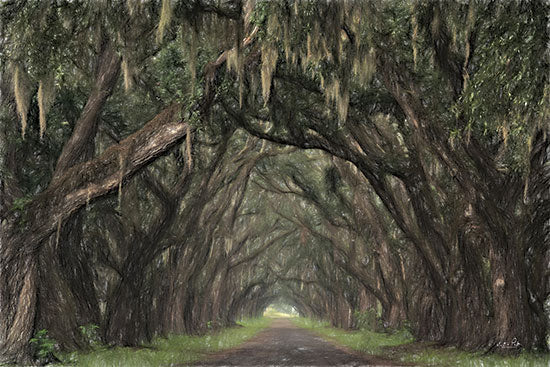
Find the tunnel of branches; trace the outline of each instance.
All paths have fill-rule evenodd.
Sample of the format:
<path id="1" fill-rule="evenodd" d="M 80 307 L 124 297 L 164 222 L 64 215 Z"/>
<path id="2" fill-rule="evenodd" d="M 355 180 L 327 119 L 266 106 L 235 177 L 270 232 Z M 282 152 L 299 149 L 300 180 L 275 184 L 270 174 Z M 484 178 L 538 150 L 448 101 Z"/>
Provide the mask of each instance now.
<path id="1" fill-rule="evenodd" d="M 199 334 L 212 327 L 227 327 L 244 317 L 259 316 L 272 303 L 286 303 L 304 316 L 327 320 L 336 327 L 355 328 L 360 312 L 375 312 L 386 330 L 409 327 L 416 339 L 471 349 L 496 350 L 513 342 L 525 350 L 546 350 L 550 264 L 549 120 L 550 104 L 548 34 L 548 2 L 411 2 L 206 1 L 26 1 L 2 1 L 0 8 L 0 361 L 28 361 L 30 338 L 43 328 L 65 349 L 86 348 L 79 326 L 98 325 L 101 339 L 109 345 L 136 346 L 158 336 L 180 333 Z"/>

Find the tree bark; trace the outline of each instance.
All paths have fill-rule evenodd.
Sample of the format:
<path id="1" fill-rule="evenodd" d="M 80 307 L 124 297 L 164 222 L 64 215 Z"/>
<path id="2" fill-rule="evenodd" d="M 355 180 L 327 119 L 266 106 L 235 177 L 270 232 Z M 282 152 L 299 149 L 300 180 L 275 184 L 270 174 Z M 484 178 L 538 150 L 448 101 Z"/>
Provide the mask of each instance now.
<path id="1" fill-rule="evenodd" d="M 188 129 L 187 124 L 177 121 L 176 116 L 180 106 L 172 105 L 161 112 L 141 129 L 115 146 L 108 149 L 100 156 L 90 161 L 74 166 L 56 180 L 42 193 L 35 197 L 26 210 L 27 216 L 21 220 L 15 216 L 9 217 L 2 226 L 0 234 L 0 322 L 3 331 L 0 335 L 6 335 L 5 340 L 0 341 L 0 355 L 2 361 L 29 362 L 28 343 L 34 330 L 34 320 L 36 312 L 37 270 L 37 254 L 46 239 L 55 232 L 59 225 L 89 201 L 107 194 L 117 188 L 120 183 L 164 153 L 184 138 Z"/>
<path id="2" fill-rule="evenodd" d="M 100 323 L 99 305 L 95 292 L 92 266 L 89 261 L 90 254 L 82 245 L 82 227 L 85 214 L 80 209 L 60 227 L 55 235 L 51 236 L 39 253 L 40 261 L 44 265 L 53 258 L 53 263 L 49 266 L 40 266 L 40 280 L 39 284 L 40 304 L 37 320 L 37 328 L 48 330 L 50 336 L 60 344 L 63 349 L 71 349 L 87 347 L 78 327 L 83 325 Z M 120 58 L 110 45 L 108 40 L 104 39 L 98 58 L 92 90 L 70 137 L 59 156 L 52 180 L 57 180 L 70 168 L 77 164 L 93 159 L 95 151 L 95 139 L 101 114 L 108 98 L 115 88 L 120 70 Z M 71 315 L 62 320 L 56 315 L 60 314 Z"/>

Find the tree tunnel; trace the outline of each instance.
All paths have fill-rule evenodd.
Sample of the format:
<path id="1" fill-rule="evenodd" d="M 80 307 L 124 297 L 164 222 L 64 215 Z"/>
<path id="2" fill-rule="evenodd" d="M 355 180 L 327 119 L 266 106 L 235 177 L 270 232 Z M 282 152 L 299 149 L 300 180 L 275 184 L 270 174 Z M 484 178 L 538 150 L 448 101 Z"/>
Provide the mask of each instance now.
<path id="1" fill-rule="evenodd" d="M 80 330 L 85 325 L 96 325 L 103 343 L 135 347 L 157 336 L 182 333 L 195 334 L 232 325 L 241 318 L 261 316 L 269 305 L 284 303 L 304 316 L 327 320 L 333 325 L 353 329 L 364 312 L 375 314 L 376 327 L 392 330 L 408 324 L 417 339 L 473 349 L 498 350 L 516 340 L 523 350 L 547 350 L 549 278 L 549 157 L 548 2 L 479 3 L 475 2 L 344 2 L 163 0 L 159 1 L 103 1 L 92 7 L 82 2 L 8 1 L 0 4 L 0 362 L 32 361 L 29 340 L 42 328 L 65 350 L 88 348 Z"/>

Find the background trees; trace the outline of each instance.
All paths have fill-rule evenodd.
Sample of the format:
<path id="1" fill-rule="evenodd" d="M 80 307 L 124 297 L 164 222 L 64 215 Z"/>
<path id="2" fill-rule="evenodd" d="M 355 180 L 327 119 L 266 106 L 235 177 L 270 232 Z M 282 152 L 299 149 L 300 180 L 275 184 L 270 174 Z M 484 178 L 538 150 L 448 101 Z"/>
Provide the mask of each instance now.
<path id="1" fill-rule="evenodd" d="M 548 281 L 547 181 L 549 88 L 548 83 L 548 5 L 543 3 L 447 3 L 370 3 L 155 1 L 106 1 L 93 5 L 76 2 L 7 1 L 2 4 L 0 175 L 0 353 L 5 360 L 30 360 L 28 341 L 36 331 L 46 327 L 63 348 L 86 347 L 77 327 L 90 323 L 101 325 L 102 339 L 111 344 L 136 345 L 158 334 L 199 332 L 209 325 L 226 326 L 242 315 L 257 315 L 272 301 L 284 299 L 303 314 L 330 319 L 336 326 L 353 327 L 355 310 L 378 309 L 386 327 L 398 327 L 408 319 L 417 338 L 468 347 L 500 349 L 515 340 L 525 349 L 546 349 Z"/>

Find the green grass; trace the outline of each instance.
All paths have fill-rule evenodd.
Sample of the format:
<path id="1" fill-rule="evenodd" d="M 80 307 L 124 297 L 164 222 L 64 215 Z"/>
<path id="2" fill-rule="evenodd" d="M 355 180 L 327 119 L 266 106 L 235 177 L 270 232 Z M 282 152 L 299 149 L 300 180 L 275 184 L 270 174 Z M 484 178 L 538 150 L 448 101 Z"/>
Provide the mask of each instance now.
<path id="1" fill-rule="evenodd" d="M 103 347 L 89 353 L 82 353 L 76 352 L 65 355 L 62 359 L 64 363 L 83 367 L 92 366 L 118 366 L 123 367 L 130 366 L 158 366 L 185 365 L 203 359 L 209 353 L 234 347 L 250 338 L 269 325 L 272 320 L 265 318 L 245 320 L 239 323 L 241 326 L 230 328 L 202 336 L 176 335 L 166 338 L 157 338 L 152 343 L 141 348 L 107 348 Z"/>
<path id="2" fill-rule="evenodd" d="M 405 332 L 399 332 L 394 334 L 378 333 L 369 330 L 349 331 L 330 327 L 327 322 L 316 321 L 304 318 L 297 318 L 292 321 L 298 326 L 312 330 L 327 340 L 366 353 L 402 362 L 417 364 L 421 366 L 443 366 L 478 367 L 550 367 L 550 354 L 544 354 L 524 353 L 516 357 L 505 357 L 497 355 L 485 355 L 457 350 L 456 348 L 439 348 L 432 345 L 413 342 L 412 338 Z"/>
<path id="3" fill-rule="evenodd" d="M 383 346 L 384 347 L 401 345 L 412 342 L 412 338 L 405 333 L 388 334 L 382 333 L 378 333 L 367 330 L 353 331 L 348 331 L 341 329 L 330 327 L 327 322 L 317 321 L 301 317 L 293 320 L 296 325 L 303 328 L 310 329 L 319 334 L 326 339 L 362 352 L 370 354 L 381 354 Z"/>
<path id="4" fill-rule="evenodd" d="M 415 353 L 409 352 L 401 355 L 399 360 L 417 363 L 421 365 L 436 366 L 484 367 L 546 367 L 550 366 L 550 356 L 531 353 L 523 353 L 516 357 L 505 357 L 497 355 L 484 355 L 481 353 L 476 353 L 461 351 L 454 348 L 447 347 L 445 348 L 429 348 Z"/>

